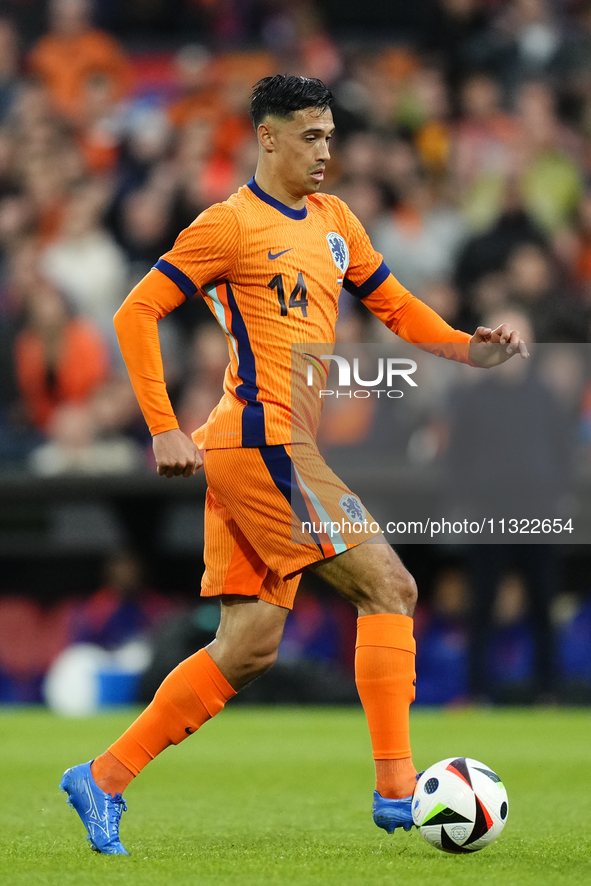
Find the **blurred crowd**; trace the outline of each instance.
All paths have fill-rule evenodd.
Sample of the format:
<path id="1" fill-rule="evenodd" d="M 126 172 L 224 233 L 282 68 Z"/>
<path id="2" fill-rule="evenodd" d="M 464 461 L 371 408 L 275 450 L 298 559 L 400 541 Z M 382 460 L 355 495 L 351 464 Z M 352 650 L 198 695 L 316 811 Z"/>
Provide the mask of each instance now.
<path id="1" fill-rule="evenodd" d="M 502 311 L 518 314 L 532 339 L 541 342 L 590 342 L 591 334 L 591 2 L 579 0 L 428 0 L 425 28 L 406 40 L 395 33 L 373 44 L 336 39 L 325 25 L 321 0 L 197 0 L 176 4 L 170 15 L 190 24 L 191 41 L 128 47 L 96 22 L 118 19 L 112 4 L 87 0 L 52 0 L 30 6 L 46 25 L 44 34 L 32 36 L 18 3 L 6 4 L 13 13 L 0 18 L 0 468 L 26 467 L 37 474 L 125 472 L 148 464 L 150 443 L 113 339 L 112 316 L 128 292 L 203 208 L 231 194 L 253 175 L 258 146 L 247 114 L 251 87 L 260 77 L 282 70 L 323 78 L 334 89 L 337 136 L 325 187 L 349 203 L 399 280 L 455 326 L 468 331 Z M 167 382 L 184 431 L 203 422 L 220 394 L 227 347 L 203 303 L 193 299 L 160 324 Z M 373 338 L 377 331 L 344 292 L 338 336 L 349 341 Z M 335 441 L 345 443 L 354 423 L 344 421 Z"/>
<path id="2" fill-rule="evenodd" d="M 219 621 L 219 605 L 205 598 L 197 602 L 180 593 L 156 591 L 151 585 L 145 562 L 129 550 L 116 550 L 105 559 L 103 579 L 91 593 L 67 595 L 43 605 L 33 598 L 15 594 L 0 595 L 0 703 L 47 703 L 62 714 L 81 715 L 118 703 L 149 702 L 161 681 L 179 662 L 213 640 Z M 470 577 L 456 560 L 425 571 L 431 555 L 423 545 L 411 568 L 420 580 L 421 596 L 415 619 L 417 646 L 417 703 L 429 705 L 463 705 L 470 702 L 591 704 L 591 598 L 578 600 L 574 594 L 562 593 L 552 603 L 553 636 L 545 636 L 544 666 L 540 674 L 536 625 L 528 619 L 523 578 L 514 572 L 503 575 L 494 609 L 489 613 L 486 638 L 481 627 L 477 640 L 485 654 L 483 662 L 475 659 L 470 610 Z M 354 681 L 355 613 L 348 603 L 327 589 L 310 573 L 305 573 L 286 627 L 277 663 L 270 672 L 239 694 L 238 703 L 345 704 L 359 702 Z M 507 561 L 504 553 L 492 545 L 481 561 L 481 571 L 487 574 L 492 562 L 494 579 Z M 534 546 L 517 546 L 525 557 L 535 557 Z M 552 680 L 543 684 L 550 663 Z"/>

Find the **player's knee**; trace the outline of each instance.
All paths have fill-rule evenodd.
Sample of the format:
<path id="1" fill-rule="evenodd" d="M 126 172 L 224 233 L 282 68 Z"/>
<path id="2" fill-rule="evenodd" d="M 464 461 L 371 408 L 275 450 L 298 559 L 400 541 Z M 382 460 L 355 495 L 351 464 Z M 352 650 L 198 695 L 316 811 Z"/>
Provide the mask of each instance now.
<path id="1" fill-rule="evenodd" d="M 279 650 L 275 649 L 258 656 L 255 663 L 257 674 L 259 676 L 267 672 L 276 662 Z"/>
<path id="2" fill-rule="evenodd" d="M 417 583 L 411 574 L 402 566 L 383 583 L 370 592 L 370 603 L 371 611 L 412 615 L 415 609 L 418 596 Z"/>
<path id="3" fill-rule="evenodd" d="M 251 649 L 245 661 L 245 667 L 251 680 L 261 676 L 271 668 L 277 659 L 278 651 L 278 644 L 266 644 Z"/>
<path id="4" fill-rule="evenodd" d="M 418 599 L 418 591 L 416 582 L 412 574 L 404 568 L 397 577 L 395 588 L 395 596 L 399 605 L 411 613 L 413 613 Z"/>

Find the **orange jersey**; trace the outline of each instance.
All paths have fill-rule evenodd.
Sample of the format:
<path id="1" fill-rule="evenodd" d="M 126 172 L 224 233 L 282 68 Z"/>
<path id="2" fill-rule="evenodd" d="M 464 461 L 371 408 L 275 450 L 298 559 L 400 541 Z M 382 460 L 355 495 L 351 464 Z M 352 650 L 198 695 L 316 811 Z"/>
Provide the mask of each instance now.
<path id="1" fill-rule="evenodd" d="M 83 403 L 106 380 L 109 370 L 108 348 L 100 333 L 91 323 L 79 318 L 69 320 L 64 332 L 60 350 L 60 357 L 54 369 L 55 380 L 53 386 L 48 382 L 49 368 L 41 335 L 31 329 L 23 329 L 18 335 L 15 342 L 15 359 L 17 380 L 31 420 L 39 429 L 46 430 L 56 408 L 65 403 Z"/>
<path id="2" fill-rule="evenodd" d="M 156 263 L 155 270 L 135 288 L 116 316 L 116 325 L 125 359 L 142 409 L 153 434 L 178 427 L 164 389 L 154 323 L 186 297 L 202 296 L 222 327 L 229 345 L 230 362 L 225 375 L 223 397 L 203 427 L 192 436 L 201 449 L 260 447 L 314 439 L 320 415 L 320 400 L 311 388 L 308 404 L 295 415 L 292 411 L 292 345 L 333 344 L 339 295 L 343 286 L 361 298 L 385 324 L 410 342 L 467 343 L 469 335 L 454 330 L 394 279 L 379 253 L 374 250 L 360 222 L 339 198 L 322 194 L 308 196 L 304 209 L 292 209 L 263 192 L 253 179 L 226 201 L 206 209 L 178 238 L 173 248 Z M 165 282 L 152 276 L 159 272 L 169 279 Z"/>
<path id="3" fill-rule="evenodd" d="M 29 57 L 29 63 L 32 73 L 40 77 L 48 88 L 53 101 L 59 111 L 69 117 L 77 119 L 85 104 L 85 81 L 98 73 L 110 79 L 111 99 L 121 99 L 126 95 L 131 84 L 131 69 L 124 52 L 115 39 L 105 32 L 93 28 L 74 36 L 61 36 L 49 33 L 42 37 L 34 47 Z"/>

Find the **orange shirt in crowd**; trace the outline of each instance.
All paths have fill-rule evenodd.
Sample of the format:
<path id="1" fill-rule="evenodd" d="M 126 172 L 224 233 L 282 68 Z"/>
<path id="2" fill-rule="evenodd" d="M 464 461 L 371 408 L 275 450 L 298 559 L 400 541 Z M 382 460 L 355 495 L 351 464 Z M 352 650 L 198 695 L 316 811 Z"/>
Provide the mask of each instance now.
<path id="1" fill-rule="evenodd" d="M 167 111 L 169 120 L 174 127 L 181 129 L 195 121 L 204 120 L 215 123 L 219 117 L 220 109 L 220 99 L 215 89 L 201 90 L 184 96 L 171 105 Z"/>
<path id="2" fill-rule="evenodd" d="M 113 99 L 119 99 L 127 95 L 131 82 L 131 70 L 125 54 L 115 39 L 100 30 L 91 29 L 81 34 L 70 37 L 48 34 L 41 38 L 29 55 L 30 71 L 42 78 L 48 88 L 55 107 L 67 117 L 76 118 L 80 111 L 84 94 L 83 86 L 87 77 L 97 74 L 103 74 L 111 80 Z"/>
<path id="3" fill-rule="evenodd" d="M 41 337 L 36 331 L 25 329 L 18 334 L 15 344 L 15 357 L 17 381 L 31 420 L 40 430 L 45 430 L 56 407 L 66 402 L 82 402 L 107 378 L 109 369 L 108 349 L 100 333 L 87 321 L 77 318 L 69 322 L 64 332 L 58 362 L 53 371 L 53 379 L 49 378 L 48 367 Z"/>
<path id="4" fill-rule="evenodd" d="M 582 237 L 578 250 L 575 267 L 578 279 L 583 283 L 588 285 L 591 281 L 591 239 Z"/>

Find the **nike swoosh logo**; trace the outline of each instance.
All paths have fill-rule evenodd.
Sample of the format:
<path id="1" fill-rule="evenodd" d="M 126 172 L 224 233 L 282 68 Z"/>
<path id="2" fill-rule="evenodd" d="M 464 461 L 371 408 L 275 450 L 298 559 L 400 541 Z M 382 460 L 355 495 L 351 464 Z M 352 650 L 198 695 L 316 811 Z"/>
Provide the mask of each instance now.
<path id="1" fill-rule="evenodd" d="M 275 254 L 273 254 L 269 249 L 268 255 L 268 259 L 272 261 L 276 259 L 280 256 L 293 249 L 293 247 L 286 249 Z"/>

